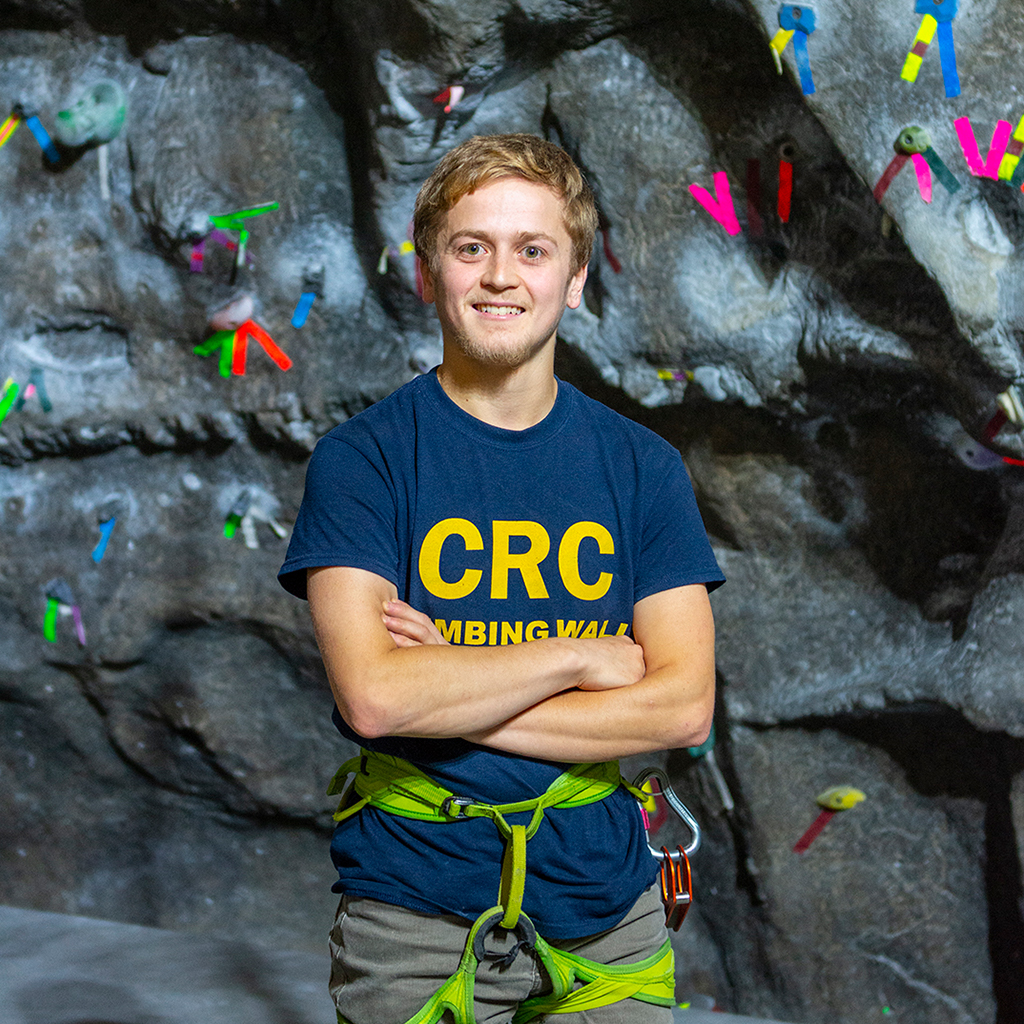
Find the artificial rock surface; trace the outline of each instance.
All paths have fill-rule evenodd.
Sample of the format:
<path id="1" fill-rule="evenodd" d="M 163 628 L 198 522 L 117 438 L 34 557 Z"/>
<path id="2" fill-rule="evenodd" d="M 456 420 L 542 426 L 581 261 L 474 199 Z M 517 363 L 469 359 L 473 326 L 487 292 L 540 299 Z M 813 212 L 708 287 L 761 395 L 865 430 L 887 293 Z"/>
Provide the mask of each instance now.
<path id="1" fill-rule="evenodd" d="M 439 359 L 437 320 L 417 299 L 413 258 L 403 253 L 415 192 L 443 150 L 473 134 L 517 129 L 546 135 L 569 149 L 594 185 L 603 219 L 582 307 L 564 317 L 558 373 L 679 446 L 729 583 L 714 595 L 721 688 L 718 759 L 737 804 L 727 813 L 706 765 L 673 751 L 667 767 L 705 824 L 706 846 L 693 860 L 699 900 L 677 940 L 679 993 L 715 997 L 722 1008 L 821 1024 L 868 1019 L 886 1004 L 911 1023 L 1023 1021 L 1024 694 L 1019 667 L 1024 606 L 1024 476 L 985 452 L 1024 454 L 1012 424 L 986 439 L 997 393 L 1023 374 L 1022 195 L 966 169 L 952 121 L 968 115 L 983 153 L 996 120 L 1017 121 L 1021 13 L 1014 4 L 964 0 L 954 28 L 963 95 L 945 98 L 935 42 L 914 85 L 898 77 L 919 21 L 908 0 L 819 8 L 810 50 L 817 91 L 802 96 L 788 50 L 782 77 L 769 56 L 778 7 L 764 0 L 629 4 L 608 0 L 353 3 L 300 0 L 146 5 L 0 0 L 0 104 L 33 106 L 48 125 L 96 80 L 116 81 L 128 99 L 126 126 L 105 148 L 110 200 L 104 198 L 98 149 L 65 149 L 53 167 L 24 126 L 0 150 L 0 380 L 42 370 L 52 410 L 31 398 L 0 425 L 0 903 L 319 949 L 331 911 L 327 779 L 350 751 L 328 724 L 330 700 L 305 611 L 273 579 L 301 493 L 304 464 L 317 437 Z M 962 188 L 922 203 L 908 167 L 877 205 L 872 195 L 901 127 L 922 125 Z M 241 310 L 263 326 L 295 364 L 284 373 L 250 340 L 246 375 L 226 378 L 191 350 Z M 252 220 L 247 260 L 208 239 L 201 274 L 189 270 L 210 215 L 271 202 L 279 208 Z M 838 782 L 860 787 L 869 800 L 833 822 L 803 858 L 789 853 L 822 790 Z M 725 170 L 742 231 L 729 236 L 689 194 Z M 64 578 L 83 612 L 84 647 L 69 615 L 58 617 L 56 643 L 42 639 L 47 581 Z M 780 157 L 794 163 L 793 213 L 784 223 L 775 212 Z M 261 515 L 229 541 L 222 524 L 244 490 Z M 306 288 L 317 296 L 301 331 L 289 322 Z M 448 115 L 433 99 L 453 83 L 466 91 Z M 89 557 L 110 517 L 116 520 L 102 561 Z"/>

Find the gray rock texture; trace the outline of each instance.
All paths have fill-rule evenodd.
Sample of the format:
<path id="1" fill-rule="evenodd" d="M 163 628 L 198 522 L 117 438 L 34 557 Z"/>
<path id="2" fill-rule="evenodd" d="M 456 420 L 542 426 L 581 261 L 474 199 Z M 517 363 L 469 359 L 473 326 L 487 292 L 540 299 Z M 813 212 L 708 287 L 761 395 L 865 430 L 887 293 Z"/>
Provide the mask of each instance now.
<path id="1" fill-rule="evenodd" d="M 558 373 L 680 447 L 729 584 L 715 594 L 720 682 L 717 760 L 734 805 L 727 809 L 708 762 L 676 750 L 661 758 L 707 833 L 693 864 L 698 900 L 677 938 L 678 992 L 738 1012 L 818 1024 L 854 1024 L 889 1010 L 908 1024 L 1024 1022 L 1024 700 L 1024 489 L 1022 432 L 993 423 L 999 393 L 1024 379 L 1021 192 L 969 171 L 952 122 L 968 116 L 984 159 L 995 122 L 1022 117 L 1020 5 L 963 0 L 954 28 L 962 95 L 946 98 L 935 41 L 913 85 L 899 76 L 920 20 L 909 0 L 818 6 L 809 45 L 816 92 L 803 95 L 789 46 L 778 74 L 768 44 L 778 28 L 778 4 L 764 0 L 609 0 L 347 3 L 318 0 L 101 3 L 0 0 L 0 113 L 21 102 L 48 126 L 98 82 L 116 82 L 128 101 L 124 128 L 101 149 L 68 133 L 54 165 L 24 125 L 0 148 L 0 380 L 46 383 L 0 424 L 0 903 L 320 951 L 331 912 L 327 779 L 351 751 L 329 724 L 330 697 L 305 610 L 274 582 L 315 438 L 439 360 L 438 323 L 417 297 L 413 256 L 404 253 L 415 191 L 446 148 L 474 134 L 522 129 L 560 141 L 582 165 L 598 196 L 602 224 L 582 307 L 564 317 Z M 905 126 L 921 125 L 961 187 L 922 202 L 908 165 L 877 204 L 872 193 Z M 193 351 L 222 324 L 253 318 L 294 362 L 284 372 L 250 339 L 246 375 L 226 377 Z M 859 787 L 868 799 L 831 821 L 805 855 L 791 853 L 823 790 L 838 783 Z M 192 272 L 210 216 L 278 203 L 251 222 L 245 259 L 211 236 Z M 726 172 L 741 233 L 728 235 L 689 192 Z M 42 633 L 53 581 L 64 580 L 80 610 L 84 646 L 67 607 L 50 643 Z M 777 214 L 780 159 L 793 164 L 792 214 Z M 244 494 L 251 513 L 230 539 L 223 525 Z M 303 328 L 290 324 L 301 293 L 317 296 Z M 435 98 L 454 84 L 465 91 L 447 114 Z M 657 839 L 675 844 L 686 832 L 669 821 Z"/>

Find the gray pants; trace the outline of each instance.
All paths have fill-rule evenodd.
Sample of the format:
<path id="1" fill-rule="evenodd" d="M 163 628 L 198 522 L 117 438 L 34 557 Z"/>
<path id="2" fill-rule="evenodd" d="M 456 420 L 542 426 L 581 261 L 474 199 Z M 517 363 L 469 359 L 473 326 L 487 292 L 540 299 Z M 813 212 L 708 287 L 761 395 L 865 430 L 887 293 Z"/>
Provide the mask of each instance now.
<path id="1" fill-rule="evenodd" d="M 456 969 L 466 941 L 470 923 L 454 915 L 427 915 L 371 899 L 342 897 L 330 939 L 332 962 L 330 989 L 339 1012 L 352 1024 L 403 1024 L 415 1015 Z M 647 890 L 617 927 L 582 939 L 552 941 L 548 944 L 604 964 L 637 962 L 658 951 L 667 935 L 658 885 Z M 507 968 L 488 960 L 480 964 L 476 978 L 474 1008 L 477 1024 L 507 1024 L 520 1003 L 531 996 L 549 994 L 552 989 L 541 963 L 524 949 Z M 614 1004 L 578 1013 L 547 1015 L 536 1020 L 562 1024 L 671 1024 L 673 1010 L 629 999 Z M 487 950 L 504 951 L 514 944 L 516 937 L 497 928 L 487 939 Z"/>

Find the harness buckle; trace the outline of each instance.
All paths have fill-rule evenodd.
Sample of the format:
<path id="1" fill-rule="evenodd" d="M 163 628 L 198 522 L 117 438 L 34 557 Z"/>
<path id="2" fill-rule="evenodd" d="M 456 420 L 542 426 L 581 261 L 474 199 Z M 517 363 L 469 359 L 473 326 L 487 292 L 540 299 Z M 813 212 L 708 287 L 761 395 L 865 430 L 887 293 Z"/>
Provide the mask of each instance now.
<path id="1" fill-rule="evenodd" d="M 472 798 L 450 795 L 444 799 L 440 807 L 441 813 L 451 818 L 456 819 L 460 818 L 461 814 L 461 809 L 472 805 L 476 802 Z"/>

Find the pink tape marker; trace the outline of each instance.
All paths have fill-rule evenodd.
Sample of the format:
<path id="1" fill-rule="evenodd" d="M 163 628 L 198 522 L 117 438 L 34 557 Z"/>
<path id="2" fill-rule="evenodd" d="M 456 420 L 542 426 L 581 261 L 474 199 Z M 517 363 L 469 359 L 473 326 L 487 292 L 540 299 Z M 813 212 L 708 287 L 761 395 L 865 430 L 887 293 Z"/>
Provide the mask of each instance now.
<path id="1" fill-rule="evenodd" d="M 1009 122 L 1002 120 L 998 121 L 994 130 L 986 161 L 982 162 L 976 138 L 969 118 L 965 116 L 954 121 L 954 125 L 965 159 L 972 174 L 976 176 L 998 179 L 999 167 L 1009 143 L 1012 127 Z"/>
<path id="2" fill-rule="evenodd" d="M 72 614 L 78 641 L 81 646 L 86 646 L 86 636 L 80 607 L 75 604 L 72 608 Z"/>
<path id="3" fill-rule="evenodd" d="M 739 234 L 741 230 L 740 225 L 736 216 L 727 175 L 725 172 L 718 172 L 714 174 L 715 195 L 714 199 L 705 188 L 697 184 L 691 184 L 688 188 L 694 197 L 707 211 L 730 235 Z"/>
<path id="4" fill-rule="evenodd" d="M 927 203 L 931 203 L 933 194 L 932 189 L 932 182 L 930 169 L 926 159 L 920 154 L 913 154 L 911 158 L 916 173 L 919 190 L 923 201 Z"/>

